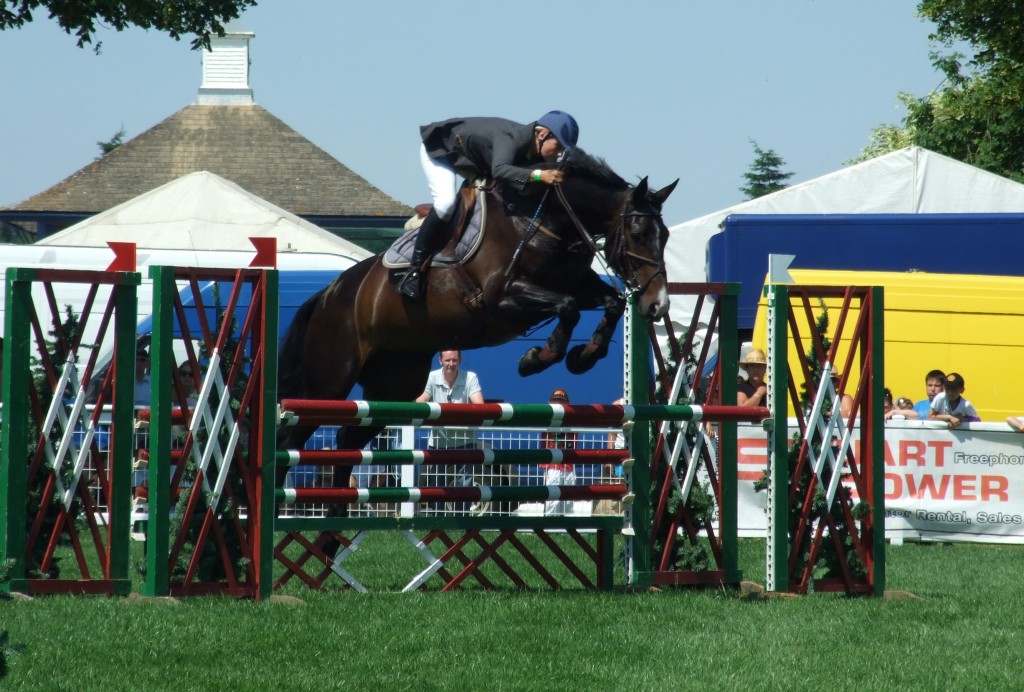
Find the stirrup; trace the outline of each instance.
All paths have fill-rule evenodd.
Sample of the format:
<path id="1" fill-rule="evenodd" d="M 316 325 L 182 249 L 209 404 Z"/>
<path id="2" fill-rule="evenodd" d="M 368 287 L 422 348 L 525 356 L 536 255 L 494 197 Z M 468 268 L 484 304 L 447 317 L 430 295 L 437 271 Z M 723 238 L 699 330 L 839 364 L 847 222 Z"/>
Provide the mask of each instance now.
<path id="1" fill-rule="evenodd" d="M 415 302 L 419 302 L 422 296 L 425 280 L 425 276 L 422 271 L 411 268 L 399 282 L 397 288 L 398 293 Z"/>

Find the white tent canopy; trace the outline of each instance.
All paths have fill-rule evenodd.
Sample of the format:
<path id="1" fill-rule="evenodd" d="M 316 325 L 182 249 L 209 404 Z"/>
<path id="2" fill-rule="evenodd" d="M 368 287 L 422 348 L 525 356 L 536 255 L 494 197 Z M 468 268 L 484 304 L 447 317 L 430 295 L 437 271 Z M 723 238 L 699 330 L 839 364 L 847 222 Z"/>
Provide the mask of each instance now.
<path id="1" fill-rule="evenodd" d="M 669 279 L 675 282 L 707 282 L 707 246 L 711 236 L 721 231 L 721 223 L 731 214 L 887 214 L 954 213 L 1011 213 L 1024 211 L 1024 185 L 918 147 L 908 147 L 734 206 L 670 227 L 670 238 L 665 254 Z M 694 299 L 678 296 L 672 301 L 671 316 L 676 324 L 689 325 L 695 306 Z"/>
<path id="2" fill-rule="evenodd" d="M 234 183 L 212 173 L 201 171 L 183 176 L 37 242 L 41 245 L 92 247 L 107 247 L 107 242 L 135 242 L 138 248 L 190 250 L 253 251 L 249 237 L 276 237 L 279 252 L 319 253 L 345 256 L 356 261 L 369 257 L 372 253 L 256 196 Z"/>

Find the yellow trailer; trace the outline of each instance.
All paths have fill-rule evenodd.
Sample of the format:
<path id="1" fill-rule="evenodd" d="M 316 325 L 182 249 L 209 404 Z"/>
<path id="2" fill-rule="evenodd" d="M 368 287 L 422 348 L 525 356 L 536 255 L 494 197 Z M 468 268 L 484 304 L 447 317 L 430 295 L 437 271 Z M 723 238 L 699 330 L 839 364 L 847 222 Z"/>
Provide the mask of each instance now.
<path id="1" fill-rule="evenodd" d="M 1024 415 L 1024 278 L 980 275 L 791 269 L 789 273 L 797 285 L 853 286 L 884 286 L 885 382 L 895 398 L 906 397 L 916 402 L 925 398 L 925 375 L 932 369 L 961 373 L 965 380 L 965 397 L 973 403 L 983 422 L 1001 422 L 1009 415 Z M 762 296 L 758 306 L 752 345 L 764 349 L 766 337 L 766 299 Z M 829 336 L 833 336 L 840 301 L 829 301 Z M 837 368 L 844 362 L 847 346 L 841 342 Z M 851 373 L 850 393 L 857 384 L 856 373 Z M 795 363 L 795 352 L 791 344 L 791 358 Z M 819 306 L 814 306 L 815 315 L 820 314 Z M 847 319 L 856 319 L 855 312 Z"/>

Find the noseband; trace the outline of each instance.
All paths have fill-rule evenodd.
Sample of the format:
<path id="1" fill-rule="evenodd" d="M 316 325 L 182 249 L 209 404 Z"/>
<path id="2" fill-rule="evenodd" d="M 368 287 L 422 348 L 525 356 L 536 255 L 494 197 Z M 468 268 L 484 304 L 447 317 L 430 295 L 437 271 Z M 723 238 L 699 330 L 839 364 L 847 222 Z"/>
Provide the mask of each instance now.
<path id="1" fill-rule="evenodd" d="M 666 268 L 663 260 L 659 262 L 652 258 L 640 255 L 628 249 L 626 241 L 627 234 L 626 227 L 626 218 L 645 217 L 658 218 L 657 214 L 651 212 L 627 211 L 620 214 L 618 223 L 613 233 L 618 235 L 618 263 L 628 268 L 631 277 L 624 279 L 630 287 L 639 292 L 644 292 L 653 280 L 659 275 L 663 275 L 667 278 Z M 655 272 L 651 275 L 643 285 L 639 285 L 638 274 L 639 266 L 644 264 L 658 268 Z"/>

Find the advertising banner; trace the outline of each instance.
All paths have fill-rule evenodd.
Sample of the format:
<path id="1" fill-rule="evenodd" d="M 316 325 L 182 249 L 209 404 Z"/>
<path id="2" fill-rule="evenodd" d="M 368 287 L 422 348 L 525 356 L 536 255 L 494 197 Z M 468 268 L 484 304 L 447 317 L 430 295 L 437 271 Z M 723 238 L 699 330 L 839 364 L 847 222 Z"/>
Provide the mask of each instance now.
<path id="1" fill-rule="evenodd" d="M 885 483 L 886 537 L 893 540 L 919 540 L 1024 543 L 1024 434 L 1012 430 L 1004 423 L 968 423 L 950 431 L 940 423 L 914 421 L 891 421 L 885 427 Z M 766 435 L 760 425 L 738 424 L 739 531 L 741 536 L 764 536 L 767 529 L 766 493 L 754 491 L 754 483 L 765 473 L 767 461 Z M 789 420 L 790 439 L 797 431 L 796 420 Z"/>

